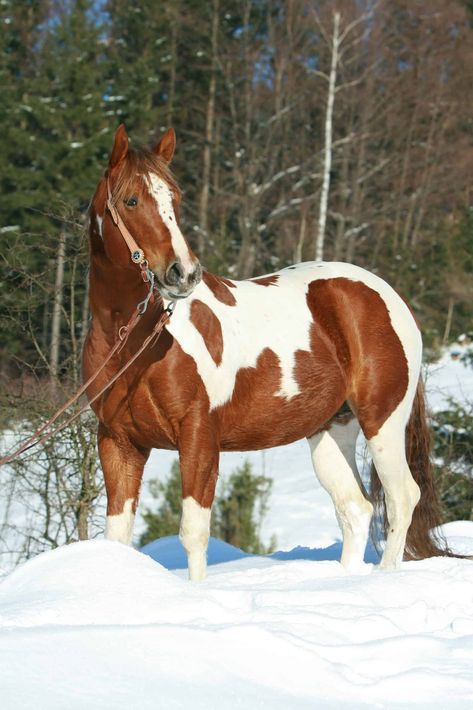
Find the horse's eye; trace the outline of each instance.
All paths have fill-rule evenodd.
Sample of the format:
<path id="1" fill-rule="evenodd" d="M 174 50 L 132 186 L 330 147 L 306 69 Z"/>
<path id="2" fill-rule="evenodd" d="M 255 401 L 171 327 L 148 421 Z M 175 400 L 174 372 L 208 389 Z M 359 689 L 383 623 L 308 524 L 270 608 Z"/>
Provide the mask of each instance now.
<path id="1" fill-rule="evenodd" d="M 126 198 L 124 201 L 127 207 L 131 207 L 132 208 L 137 206 L 138 204 L 138 198 L 135 196 L 131 196 L 133 197 Z"/>

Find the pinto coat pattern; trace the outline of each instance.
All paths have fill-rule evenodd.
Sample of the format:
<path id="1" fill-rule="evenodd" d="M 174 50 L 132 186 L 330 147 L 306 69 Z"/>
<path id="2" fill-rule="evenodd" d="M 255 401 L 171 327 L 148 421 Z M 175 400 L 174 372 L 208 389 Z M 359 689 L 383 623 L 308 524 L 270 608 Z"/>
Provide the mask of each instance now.
<path id="1" fill-rule="evenodd" d="M 106 176 L 100 181 L 90 207 L 90 301 L 92 320 L 84 351 L 84 377 L 88 377 L 99 365 L 136 306 L 146 296 L 146 287 L 106 206 L 108 181 L 116 209 L 147 260 L 163 299 L 150 304 L 122 350 L 88 391 L 90 397 L 139 347 L 170 299 L 176 301 L 175 311 L 156 345 L 146 351 L 93 407 L 99 421 L 98 445 L 108 496 L 106 537 L 130 544 L 144 465 L 152 448 L 178 449 L 182 478 L 183 507 L 180 536 L 188 555 L 190 579 L 204 579 L 211 510 L 217 480 L 220 451 L 257 449 L 289 443 L 305 436 L 309 441 L 316 475 L 332 497 L 343 536 L 342 565 L 354 569 L 362 562 L 373 508 L 360 480 L 355 461 L 355 442 L 360 426 L 365 435 L 385 494 L 388 524 L 382 567 L 398 567 L 403 556 L 409 527 L 423 488 L 432 491 L 427 445 L 409 449 L 417 464 L 415 482 L 406 455 L 406 428 L 426 428 L 425 414 L 412 404 L 423 396 L 419 387 L 422 346 L 420 332 L 406 304 L 384 280 L 358 267 L 344 263 L 302 263 L 263 277 L 242 281 L 220 278 L 202 270 L 179 228 L 179 189 L 168 168 L 176 144 L 171 128 L 152 151 L 130 151 L 124 127 L 119 127 Z M 436 522 L 435 494 L 425 498 L 432 513 L 424 523 L 419 518 L 408 546 L 414 556 L 443 553 L 430 541 L 428 527 Z"/>

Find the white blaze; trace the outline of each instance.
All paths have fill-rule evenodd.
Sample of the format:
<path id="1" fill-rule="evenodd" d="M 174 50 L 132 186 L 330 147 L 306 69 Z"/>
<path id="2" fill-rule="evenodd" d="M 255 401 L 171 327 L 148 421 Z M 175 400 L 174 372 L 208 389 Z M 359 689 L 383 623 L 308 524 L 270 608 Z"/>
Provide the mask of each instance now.
<path id="1" fill-rule="evenodd" d="M 176 258 L 179 259 L 185 272 L 188 273 L 194 271 L 194 263 L 190 255 L 188 246 L 179 227 L 174 211 L 172 196 L 172 192 L 166 182 L 154 174 L 148 174 L 148 181 L 149 191 L 156 203 L 158 212 L 162 220 L 170 232 L 171 241 Z"/>

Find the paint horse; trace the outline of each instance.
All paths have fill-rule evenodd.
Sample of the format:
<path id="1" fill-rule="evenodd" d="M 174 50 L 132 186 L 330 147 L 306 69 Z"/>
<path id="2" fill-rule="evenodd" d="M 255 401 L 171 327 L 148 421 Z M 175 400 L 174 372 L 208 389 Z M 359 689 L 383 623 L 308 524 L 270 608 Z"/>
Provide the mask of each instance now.
<path id="1" fill-rule="evenodd" d="M 148 348 L 93 406 L 99 421 L 98 446 L 108 497 L 106 538 L 130 544 L 143 469 L 152 448 L 179 450 L 183 500 L 180 539 L 187 553 L 190 580 L 205 579 L 211 510 L 218 474 L 220 451 L 253 450 L 285 444 L 307 437 L 316 475 L 333 500 L 343 537 L 342 565 L 353 569 L 362 562 L 374 506 L 364 489 L 355 462 L 355 443 L 361 426 L 384 491 L 387 514 L 387 537 L 381 567 L 396 568 L 405 555 L 415 558 L 443 554 L 428 532 L 439 521 L 429 462 L 428 434 L 420 374 L 422 345 L 420 332 L 407 305 L 386 282 L 361 268 L 345 263 L 301 263 L 264 277 L 241 281 L 218 277 L 202 269 L 179 228 L 180 191 L 168 168 L 175 149 L 175 132 L 170 128 L 152 151 L 130 149 L 123 125 L 117 130 L 107 172 L 98 185 L 90 206 L 90 306 L 92 319 L 83 354 L 84 378 L 98 369 L 136 306 L 146 296 L 147 288 L 116 223 L 115 209 L 144 256 L 162 297 L 150 304 L 119 355 L 113 358 L 88 391 L 89 398 L 136 352 L 169 302 L 175 301 L 175 310 L 154 347 Z"/>

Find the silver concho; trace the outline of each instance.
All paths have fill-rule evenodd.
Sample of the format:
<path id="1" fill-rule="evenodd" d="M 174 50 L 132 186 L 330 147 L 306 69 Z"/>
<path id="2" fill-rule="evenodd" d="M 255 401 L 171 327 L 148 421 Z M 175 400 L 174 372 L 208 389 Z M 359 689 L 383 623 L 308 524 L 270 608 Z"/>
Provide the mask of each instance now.
<path id="1" fill-rule="evenodd" d="M 136 264 L 141 264 L 144 260 L 144 252 L 141 250 L 136 250 L 132 252 L 131 256 L 131 260 Z"/>

